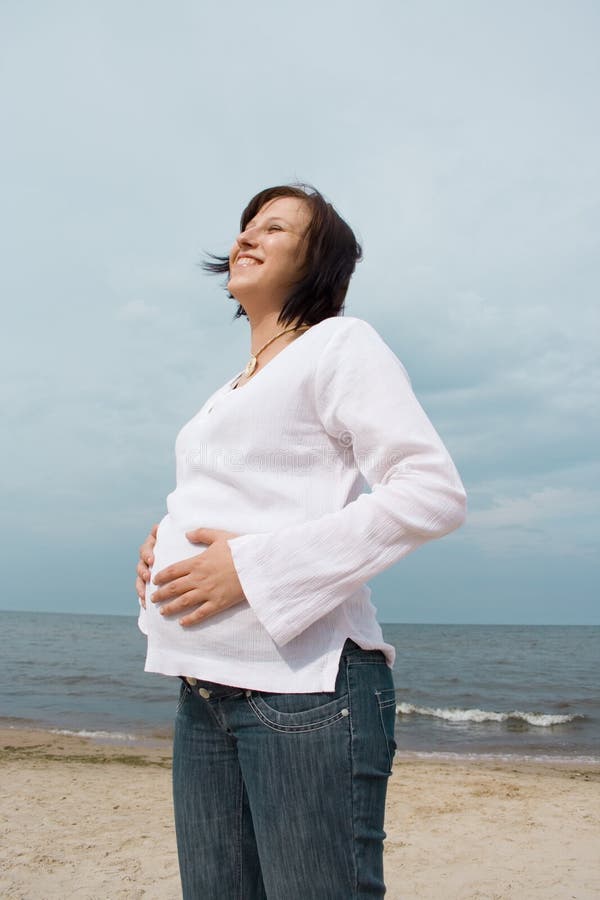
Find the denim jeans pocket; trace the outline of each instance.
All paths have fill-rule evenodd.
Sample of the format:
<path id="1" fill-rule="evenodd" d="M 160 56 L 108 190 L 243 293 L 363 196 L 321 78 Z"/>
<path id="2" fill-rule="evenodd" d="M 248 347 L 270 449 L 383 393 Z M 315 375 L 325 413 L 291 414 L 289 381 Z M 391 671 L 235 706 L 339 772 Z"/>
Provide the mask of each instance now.
<path id="1" fill-rule="evenodd" d="M 389 772 L 391 775 L 392 770 L 393 760 L 397 746 L 395 739 L 396 701 L 396 688 L 392 688 L 374 692 L 378 706 L 381 725 L 387 742 L 387 746 L 389 763 Z"/>
<path id="2" fill-rule="evenodd" d="M 254 715 L 265 725 L 280 732 L 297 733 L 328 727 L 350 715 L 348 693 L 337 696 L 335 692 L 327 693 L 279 694 L 260 692 L 247 692 L 247 702 Z"/>

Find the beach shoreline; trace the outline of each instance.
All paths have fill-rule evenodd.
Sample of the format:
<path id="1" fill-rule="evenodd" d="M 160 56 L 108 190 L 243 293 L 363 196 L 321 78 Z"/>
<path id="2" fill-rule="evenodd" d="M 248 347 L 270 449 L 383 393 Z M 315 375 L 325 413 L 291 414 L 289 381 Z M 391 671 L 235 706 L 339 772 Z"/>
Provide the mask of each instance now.
<path id="1" fill-rule="evenodd" d="M 71 758 L 123 762 L 130 757 L 137 764 L 162 764 L 171 759 L 172 736 L 151 733 L 127 735 L 108 731 L 74 731 L 56 726 L 36 727 L 13 725 L 0 725 L 0 760 L 11 754 L 17 754 L 24 758 Z M 466 753 L 446 751 L 397 750 L 394 759 L 394 767 L 404 764 L 436 764 L 454 766 L 500 767 L 533 769 L 540 774 L 547 770 L 585 770 L 593 774 L 600 773 L 600 758 L 556 756 L 533 756 L 505 753 Z"/>
<path id="2" fill-rule="evenodd" d="M 582 900 L 599 896 L 600 870 L 596 840 L 600 823 L 600 766 L 549 762 L 415 758 L 406 754 L 397 756 L 389 785 L 386 816 L 385 871 L 390 900 L 482 900 L 486 898 L 575 898 Z M 3 897 L 33 900 L 73 896 L 87 900 L 106 898 L 175 900 L 180 894 L 171 800 L 171 748 L 168 740 L 119 743 L 52 731 L 11 727 L 0 729 L 0 791 L 3 811 L 0 892 Z"/>

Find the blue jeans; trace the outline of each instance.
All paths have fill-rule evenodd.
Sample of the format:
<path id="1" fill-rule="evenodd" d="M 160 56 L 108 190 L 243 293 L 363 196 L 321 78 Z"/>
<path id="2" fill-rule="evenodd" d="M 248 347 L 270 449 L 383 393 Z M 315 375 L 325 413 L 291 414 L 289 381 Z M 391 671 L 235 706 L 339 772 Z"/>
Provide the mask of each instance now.
<path id="1" fill-rule="evenodd" d="M 183 678 L 175 723 L 173 765 L 173 796 L 179 863 L 184 900 L 346 900 L 384 897 L 383 858 L 385 799 L 394 753 L 395 692 L 391 672 L 381 651 L 365 651 L 348 639 L 343 650 L 334 692 L 295 694 L 269 693 L 201 681 L 191 687 Z"/>

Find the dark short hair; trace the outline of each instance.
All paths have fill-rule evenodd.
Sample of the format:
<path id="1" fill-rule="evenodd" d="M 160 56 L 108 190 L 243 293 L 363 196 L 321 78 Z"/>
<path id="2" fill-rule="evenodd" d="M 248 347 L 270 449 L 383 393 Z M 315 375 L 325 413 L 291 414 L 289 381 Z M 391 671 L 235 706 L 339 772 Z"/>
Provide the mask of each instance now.
<path id="1" fill-rule="evenodd" d="M 306 266 L 303 276 L 292 288 L 282 308 L 277 321 L 283 325 L 293 323 L 313 325 L 326 318 L 338 315 L 343 308 L 348 286 L 356 264 L 362 257 L 362 250 L 352 230 L 320 192 L 308 184 L 273 186 L 261 191 L 252 198 L 242 213 L 240 227 L 242 232 L 264 205 L 279 197 L 296 197 L 306 202 L 312 216 L 306 235 Z M 229 258 L 207 253 L 211 261 L 207 260 L 202 263 L 203 270 L 215 274 L 229 274 Z M 242 306 L 238 304 L 234 319 L 246 315 Z M 228 296 L 233 300 L 233 295 L 228 292 Z"/>

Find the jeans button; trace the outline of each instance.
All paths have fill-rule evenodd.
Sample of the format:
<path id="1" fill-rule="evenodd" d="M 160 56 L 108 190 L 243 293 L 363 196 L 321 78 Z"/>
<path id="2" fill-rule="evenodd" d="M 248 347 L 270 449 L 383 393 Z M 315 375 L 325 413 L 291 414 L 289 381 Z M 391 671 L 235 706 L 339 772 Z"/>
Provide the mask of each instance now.
<path id="1" fill-rule="evenodd" d="M 205 688 L 200 688 L 198 692 L 203 699 L 208 699 L 210 696 L 210 691 Z"/>
<path id="2" fill-rule="evenodd" d="M 190 686 L 195 686 L 197 682 L 197 679 L 193 677 L 186 677 L 186 680 Z"/>

